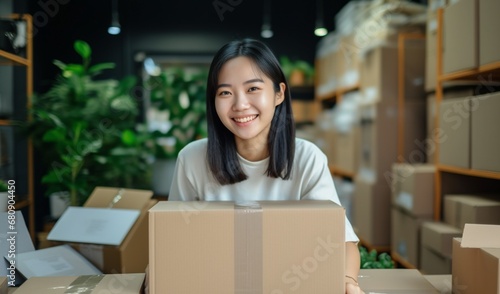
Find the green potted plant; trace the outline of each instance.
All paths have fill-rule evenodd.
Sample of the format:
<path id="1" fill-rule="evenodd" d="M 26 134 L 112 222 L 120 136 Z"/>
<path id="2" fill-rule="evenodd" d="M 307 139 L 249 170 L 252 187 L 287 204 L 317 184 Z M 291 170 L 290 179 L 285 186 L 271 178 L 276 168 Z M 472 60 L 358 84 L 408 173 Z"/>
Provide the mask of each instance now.
<path id="1" fill-rule="evenodd" d="M 41 178 L 47 189 L 47 194 L 64 191 L 69 193 L 70 205 L 82 205 L 94 188 L 99 185 L 129 187 L 134 184 L 132 178 L 145 175 L 148 168 L 145 151 L 136 128 L 137 107 L 135 99 L 130 95 L 132 87 L 136 86 L 136 78 L 128 77 L 119 80 L 109 79 L 99 80 L 95 77 L 105 70 L 114 68 L 114 64 L 108 63 L 91 64 L 91 48 L 86 42 L 79 40 L 74 43 L 74 49 L 82 59 L 82 64 L 67 64 L 55 59 L 54 64 L 60 68 L 61 72 L 50 89 L 44 95 L 34 95 L 31 116 L 26 129 L 34 144 L 44 152 L 43 159 L 48 172 Z"/>
<path id="2" fill-rule="evenodd" d="M 148 128 L 151 134 L 154 158 L 152 179 L 153 189 L 157 194 L 168 195 L 176 159 L 180 150 L 189 143 L 197 139 L 207 136 L 205 96 L 207 73 L 204 69 L 193 74 L 189 74 L 179 66 L 165 69 L 155 76 L 149 76 L 145 83 L 150 92 L 150 105 L 147 116 Z"/>
<path id="3" fill-rule="evenodd" d="M 280 59 L 280 63 L 282 67 L 284 73 L 286 77 L 289 82 L 290 86 L 312 86 L 314 77 L 314 68 L 311 64 L 304 60 L 292 60 L 286 56 L 282 56 Z"/>

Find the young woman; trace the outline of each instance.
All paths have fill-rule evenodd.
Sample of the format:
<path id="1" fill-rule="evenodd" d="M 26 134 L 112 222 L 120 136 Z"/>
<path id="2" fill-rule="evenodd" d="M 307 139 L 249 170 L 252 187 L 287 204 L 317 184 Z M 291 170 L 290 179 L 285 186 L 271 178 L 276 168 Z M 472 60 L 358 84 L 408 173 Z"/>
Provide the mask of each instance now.
<path id="1" fill-rule="evenodd" d="M 316 146 L 309 142 L 295 137 L 295 130 L 292 112 L 290 92 L 279 62 L 268 47 L 259 41 L 248 39 L 227 43 L 216 54 L 210 67 L 207 88 L 207 106 L 208 138 L 195 141 L 184 148 L 179 155 L 168 200 L 187 201 L 235 201 L 327 199 L 340 204 L 327 163 L 327 158 Z M 357 284 L 360 261 L 357 245 L 358 239 L 354 232 L 350 223 L 346 219 L 346 293 L 363 293 Z"/>

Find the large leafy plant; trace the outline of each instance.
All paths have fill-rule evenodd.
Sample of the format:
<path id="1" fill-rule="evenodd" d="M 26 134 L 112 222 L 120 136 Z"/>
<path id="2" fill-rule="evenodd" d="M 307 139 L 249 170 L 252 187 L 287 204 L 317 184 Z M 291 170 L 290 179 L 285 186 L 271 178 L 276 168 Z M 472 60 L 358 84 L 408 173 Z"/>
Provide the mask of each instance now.
<path id="1" fill-rule="evenodd" d="M 144 176 L 148 168 L 145 158 L 147 155 L 142 147 L 142 135 L 135 129 L 137 113 L 136 101 L 130 94 L 137 81 L 132 76 L 119 80 L 109 79 L 97 80 L 96 76 L 105 70 L 115 68 L 113 63 L 91 64 L 91 48 L 86 42 L 78 40 L 74 44 L 74 49 L 82 58 L 82 64 L 67 64 L 55 59 L 54 63 L 61 71 L 48 93 L 34 97 L 31 110 L 32 118 L 28 125 L 28 133 L 42 154 L 47 172 L 42 179 L 42 183 L 46 184 L 48 194 L 61 191 L 69 191 L 71 205 L 82 205 L 96 185 L 128 187 L 136 185 L 138 178 Z"/>
<path id="2" fill-rule="evenodd" d="M 150 107 L 148 113 L 148 127 L 151 133 L 153 140 L 154 155 L 158 159 L 172 159 L 176 158 L 180 150 L 189 143 L 199 138 L 207 137 L 205 96 L 206 88 L 207 73 L 203 71 L 193 74 L 188 75 L 182 68 L 176 67 L 172 67 L 164 70 L 159 74 L 155 76 L 150 76 L 146 81 L 146 86 L 150 91 Z"/>

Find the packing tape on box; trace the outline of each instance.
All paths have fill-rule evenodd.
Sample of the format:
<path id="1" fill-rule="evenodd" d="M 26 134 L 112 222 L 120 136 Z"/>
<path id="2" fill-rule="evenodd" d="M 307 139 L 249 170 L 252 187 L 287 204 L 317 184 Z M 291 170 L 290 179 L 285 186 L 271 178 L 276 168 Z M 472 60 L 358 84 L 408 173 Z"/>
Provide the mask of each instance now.
<path id="1" fill-rule="evenodd" d="M 66 291 L 63 293 L 68 294 L 88 294 L 92 293 L 95 288 L 101 281 L 104 277 L 104 275 L 82 275 L 77 278 L 68 286 Z"/>
<path id="2" fill-rule="evenodd" d="M 246 202 L 240 203 L 236 202 L 234 208 L 235 208 L 234 221 L 235 267 L 235 293 L 258 293 L 262 292 L 263 286 L 263 235 L 263 219 L 262 208 L 258 202 Z"/>

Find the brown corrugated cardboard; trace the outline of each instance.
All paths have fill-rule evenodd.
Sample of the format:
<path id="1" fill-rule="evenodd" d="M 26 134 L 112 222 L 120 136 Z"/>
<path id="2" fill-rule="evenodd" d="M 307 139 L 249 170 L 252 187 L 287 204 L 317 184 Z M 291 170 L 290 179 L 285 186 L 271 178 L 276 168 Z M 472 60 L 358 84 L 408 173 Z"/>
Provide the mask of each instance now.
<path id="1" fill-rule="evenodd" d="M 392 203 L 406 210 L 415 216 L 422 215 L 428 216 L 432 214 L 434 210 L 434 186 L 435 166 L 427 164 L 418 164 L 398 163 L 393 165 L 393 172 Z"/>
<path id="2" fill-rule="evenodd" d="M 392 207 L 391 232 L 391 250 L 397 253 L 402 258 L 416 267 L 419 267 L 420 235 L 420 226 L 423 221 L 427 221 L 431 219 L 431 215 L 416 217 L 404 211 L 397 207 Z"/>
<path id="3" fill-rule="evenodd" d="M 148 240 L 148 222 L 147 211 L 158 201 L 151 199 L 153 192 L 148 190 L 125 189 L 109 187 L 96 187 L 84 205 L 84 207 L 105 207 L 121 209 L 137 209 L 141 211 L 140 215 L 130 230 L 125 238 L 119 246 L 115 246 L 96 244 L 73 244 L 71 245 L 101 270 L 106 274 L 119 273 L 132 273 L 143 272 L 148 263 L 148 244 L 144 240 Z"/>
<path id="4" fill-rule="evenodd" d="M 422 247 L 427 247 L 448 258 L 451 258 L 452 254 L 452 239 L 455 237 L 459 237 L 463 234 L 461 230 L 448 224 L 440 222 L 423 222 L 421 230 L 421 241 Z"/>
<path id="5" fill-rule="evenodd" d="M 365 293 L 397 293 L 402 294 L 409 293 L 422 293 L 435 294 L 439 293 L 423 276 L 418 270 L 414 269 L 361 269 L 359 274 L 358 281 L 361 288 Z"/>
<path id="6" fill-rule="evenodd" d="M 237 293 L 244 291 L 257 293 L 344 293 L 345 217 L 343 208 L 329 201 L 263 201 L 247 203 L 219 202 L 181 202 L 167 201 L 158 203 L 149 211 L 150 225 L 149 244 L 150 248 L 149 277 L 150 294 L 167 293 Z"/>
<path id="7" fill-rule="evenodd" d="M 500 224 L 500 201 L 488 198 L 478 195 L 444 195 L 444 218 L 445 222 L 462 230 L 466 223 L 485 224 Z"/>
<path id="8" fill-rule="evenodd" d="M 500 155 L 498 151 L 500 150 L 500 136 L 498 136 L 498 127 L 500 124 L 500 117 L 498 113 L 500 109 L 500 92 L 496 92 L 488 95 L 477 96 L 471 99 L 471 112 L 472 116 L 471 123 L 471 167 L 474 169 L 500 172 Z"/>
<path id="9" fill-rule="evenodd" d="M 463 238 L 453 238 L 453 260 L 452 264 L 453 288 L 453 293 L 475 294 L 478 293 L 492 293 L 496 294 L 500 293 L 500 226 L 490 225 L 482 225 L 466 224 L 464 231 Z"/>
<path id="10" fill-rule="evenodd" d="M 440 140 L 439 151 L 439 163 L 454 166 L 466 168 L 470 168 L 470 98 L 467 97 L 463 98 L 458 98 L 443 100 L 439 108 L 439 126 L 443 135 L 442 140 Z"/>
<path id="11" fill-rule="evenodd" d="M 421 247 L 420 254 L 420 266 L 419 268 L 422 273 L 431 275 L 446 274 L 451 274 L 451 264 L 452 262 L 451 257 L 446 257 L 436 252 L 432 249 L 427 247 Z"/>
<path id="12" fill-rule="evenodd" d="M 500 2 L 496 0 L 479 0 L 479 64 L 484 65 L 500 61 L 500 52 L 498 49 L 500 46 L 500 38 L 497 30 L 500 26 L 500 19 L 497 13 L 500 9 Z"/>
<path id="13" fill-rule="evenodd" d="M 375 182 L 356 176 L 354 180 L 353 215 L 353 224 L 357 231 L 359 237 L 372 246 L 389 246 L 391 242 L 390 235 L 390 209 L 390 185 L 382 181 Z"/>
<path id="14" fill-rule="evenodd" d="M 479 44 L 478 19 L 478 0 L 460 0 L 458 1 L 453 1 L 444 9 L 443 18 L 443 73 L 449 73 L 478 67 Z"/>
<path id="15" fill-rule="evenodd" d="M 40 294 L 53 294 L 76 293 L 85 293 L 89 294 L 106 293 L 139 294 L 143 292 L 141 292 L 145 276 L 145 273 L 139 274 L 114 274 L 106 275 L 84 276 L 35 277 L 29 279 L 20 287 L 16 290 L 15 294 L 31 294 L 35 293 Z M 80 292 L 83 288 L 86 292 Z M 80 291 L 75 292 L 77 287 Z"/>

